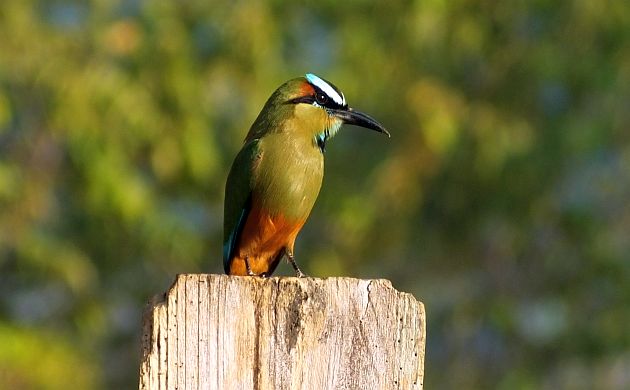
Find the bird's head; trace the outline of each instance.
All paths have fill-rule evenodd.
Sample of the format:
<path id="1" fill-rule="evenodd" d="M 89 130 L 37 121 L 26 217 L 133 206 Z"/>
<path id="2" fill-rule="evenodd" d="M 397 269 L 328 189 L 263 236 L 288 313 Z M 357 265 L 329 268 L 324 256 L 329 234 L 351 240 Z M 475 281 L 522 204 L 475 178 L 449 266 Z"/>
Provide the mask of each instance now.
<path id="1" fill-rule="evenodd" d="M 273 118 L 267 115 L 263 119 L 267 122 L 265 128 L 273 127 L 283 132 L 290 133 L 300 136 L 306 136 L 312 139 L 313 143 L 323 151 L 328 140 L 334 136 L 342 124 L 350 124 L 377 131 L 390 137 L 389 132 L 379 123 L 368 115 L 349 107 L 342 92 L 331 83 L 311 73 L 307 73 L 304 77 L 289 80 L 277 89 L 267 102 L 263 112 L 275 111 L 282 114 Z M 284 123 L 271 123 L 280 120 Z M 260 115 L 257 122 L 261 119 Z"/>

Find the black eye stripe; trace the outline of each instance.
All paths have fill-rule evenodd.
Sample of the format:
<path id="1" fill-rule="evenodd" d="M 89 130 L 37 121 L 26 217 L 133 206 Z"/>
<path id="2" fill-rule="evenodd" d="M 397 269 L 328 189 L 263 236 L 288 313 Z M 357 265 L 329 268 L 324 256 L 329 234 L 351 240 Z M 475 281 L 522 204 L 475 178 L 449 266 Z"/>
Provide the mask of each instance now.
<path id="1" fill-rule="evenodd" d="M 318 87 L 312 84 L 315 90 L 314 98 L 316 103 L 324 107 L 331 108 L 343 108 L 343 106 L 339 104 L 331 97 Z"/>
<path id="2" fill-rule="evenodd" d="M 332 97 L 327 94 L 320 88 L 315 85 L 311 84 L 313 87 L 315 92 L 311 95 L 302 96 L 300 97 L 294 98 L 285 102 L 286 103 L 296 104 L 301 103 L 312 104 L 316 104 L 323 107 L 328 108 L 334 109 L 347 108 L 347 105 L 343 105 L 336 102 Z"/>

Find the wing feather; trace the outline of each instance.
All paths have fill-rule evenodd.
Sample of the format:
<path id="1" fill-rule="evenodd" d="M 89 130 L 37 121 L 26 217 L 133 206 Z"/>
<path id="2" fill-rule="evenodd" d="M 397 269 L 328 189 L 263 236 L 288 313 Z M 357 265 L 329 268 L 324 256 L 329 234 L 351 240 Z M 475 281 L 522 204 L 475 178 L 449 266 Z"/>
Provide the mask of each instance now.
<path id="1" fill-rule="evenodd" d="M 223 260 L 225 272 L 229 273 L 230 266 L 236 252 L 239 239 L 251 210 L 252 199 L 253 175 L 255 169 L 263 155 L 260 151 L 258 139 L 253 139 L 245 144 L 236 157 L 231 168 L 226 184 L 224 210 L 224 230 L 223 253 Z"/>

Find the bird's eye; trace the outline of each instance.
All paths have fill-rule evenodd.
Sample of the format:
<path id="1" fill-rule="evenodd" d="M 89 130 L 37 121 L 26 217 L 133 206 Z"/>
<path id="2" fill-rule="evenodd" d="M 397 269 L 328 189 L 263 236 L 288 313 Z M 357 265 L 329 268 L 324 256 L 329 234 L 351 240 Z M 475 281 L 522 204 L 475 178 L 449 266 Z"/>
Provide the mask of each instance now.
<path id="1" fill-rule="evenodd" d="M 328 96 L 323 93 L 319 92 L 320 93 L 316 93 L 316 101 L 319 105 L 323 106 L 327 104 L 328 102 Z"/>

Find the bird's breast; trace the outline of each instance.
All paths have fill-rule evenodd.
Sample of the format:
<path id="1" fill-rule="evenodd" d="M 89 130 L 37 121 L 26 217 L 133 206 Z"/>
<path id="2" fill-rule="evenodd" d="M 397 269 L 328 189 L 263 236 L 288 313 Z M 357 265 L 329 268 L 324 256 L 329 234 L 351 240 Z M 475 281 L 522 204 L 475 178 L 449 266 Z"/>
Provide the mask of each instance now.
<path id="1" fill-rule="evenodd" d="M 274 214 L 282 215 L 286 218 L 297 220 L 303 220 L 307 217 L 315 202 L 322 184 L 323 174 L 323 156 L 313 145 L 312 141 L 308 142 L 294 139 L 283 134 L 273 134 L 265 137 L 261 142 L 262 158 L 255 174 L 254 191 L 263 208 Z"/>

